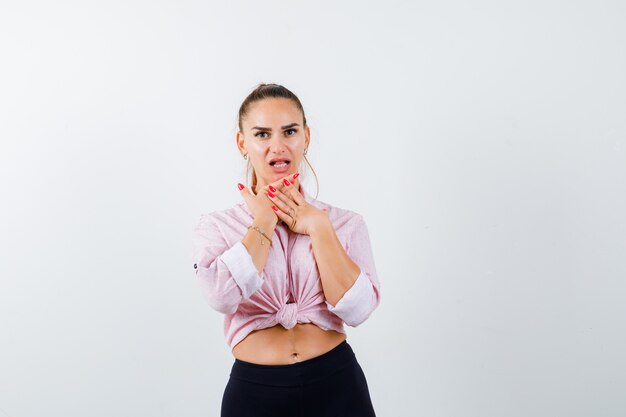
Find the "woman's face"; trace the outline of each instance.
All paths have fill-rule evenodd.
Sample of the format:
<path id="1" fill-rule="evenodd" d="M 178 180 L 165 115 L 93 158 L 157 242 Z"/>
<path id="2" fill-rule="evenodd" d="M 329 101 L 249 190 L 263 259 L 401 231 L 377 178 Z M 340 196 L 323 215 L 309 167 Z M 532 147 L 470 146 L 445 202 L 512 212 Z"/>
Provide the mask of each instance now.
<path id="1" fill-rule="evenodd" d="M 296 173 L 303 156 L 304 149 L 308 147 L 310 139 L 310 129 L 303 127 L 303 115 L 291 100 L 282 98 L 268 98 L 255 103 L 250 107 L 246 118 L 242 120 L 243 132 L 237 132 L 237 144 L 242 154 L 247 153 L 257 176 L 257 189 L 282 178 Z M 287 166 L 282 166 L 281 161 L 288 161 Z M 299 186 L 299 177 L 296 181 L 296 190 Z"/>

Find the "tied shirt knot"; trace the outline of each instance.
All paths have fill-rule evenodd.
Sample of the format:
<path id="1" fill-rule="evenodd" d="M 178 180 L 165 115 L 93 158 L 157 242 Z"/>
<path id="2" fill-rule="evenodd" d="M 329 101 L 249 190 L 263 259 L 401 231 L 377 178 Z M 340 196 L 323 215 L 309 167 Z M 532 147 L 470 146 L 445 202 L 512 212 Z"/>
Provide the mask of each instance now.
<path id="1" fill-rule="evenodd" d="M 297 321 L 297 317 L 298 307 L 297 303 L 293 302 L 284 304 L 281 308 L 276 314 L 277 321 L 284 327 L 287 329 L 290 329 L 294 327 Z"/>

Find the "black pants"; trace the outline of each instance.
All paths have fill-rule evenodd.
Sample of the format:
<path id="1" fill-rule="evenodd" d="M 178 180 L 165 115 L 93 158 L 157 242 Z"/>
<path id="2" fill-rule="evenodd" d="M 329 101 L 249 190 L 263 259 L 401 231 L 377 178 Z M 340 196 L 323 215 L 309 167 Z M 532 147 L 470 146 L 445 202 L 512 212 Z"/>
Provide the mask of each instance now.
<path id="1" fill-rule="evenodd" d="M 375 417 L 375 413 L 371 400 L 365 376 L 350 345 L 345 340 L 336 347 L 319 356 L 304 361 L 286 365 L 261 365 L 235 359 L 223 396 L 221 410 L 221 417 L 279 417 L 283 416 L 296 417 Z"/>

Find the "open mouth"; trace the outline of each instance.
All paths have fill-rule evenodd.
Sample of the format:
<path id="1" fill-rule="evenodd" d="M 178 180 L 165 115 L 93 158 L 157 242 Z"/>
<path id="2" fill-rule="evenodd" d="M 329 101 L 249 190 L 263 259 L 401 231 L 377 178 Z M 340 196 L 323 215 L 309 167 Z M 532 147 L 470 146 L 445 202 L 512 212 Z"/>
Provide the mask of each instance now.
<path id="1" fill-rule="evenodd" d="M 290 161 L 273 161 L 275 162 L 270 162 L 270 165 L 274 167 L 274 168 L 278 168 L 278 169 L 286 167 L 290 164 Z"/>

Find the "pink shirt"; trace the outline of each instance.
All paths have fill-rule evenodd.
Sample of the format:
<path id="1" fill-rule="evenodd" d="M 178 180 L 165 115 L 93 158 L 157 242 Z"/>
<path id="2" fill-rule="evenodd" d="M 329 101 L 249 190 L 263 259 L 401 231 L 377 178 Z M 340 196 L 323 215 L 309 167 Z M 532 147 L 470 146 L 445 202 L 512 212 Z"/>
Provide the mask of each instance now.
<path id="1" fill-rule="evenodd" d="M 193 260 L 195 272 L 204 298 L 212 308 L 225 314 L 224 323 L 224 333 L 228 344 L 232 349 L 252 331 L 270 327 L 279 323 L 287 329 L 293 328 L 296 323 L 312 323 L 324 330 L 331 329 L 345 334 L 343 323 L 355 327 L 364 322 L 380 303 L 380 285 L 378 280 L 366 223 L 361 215 L 349 210 L 335 207 L 311 197 L 300 187 L 301 192 L 307 202 L 321 209 L 325 207 L 339 240 L 352 260 L 360 267 L 360 273 L 355 283 L 334 306 L 326 301 L 311 244 L 310 236 L 293 232 L 281 221 L 276 224 L 267 261 L 263 271 L 259 274 L 242 240 L 253 220 L 253 216 L 243 200 L 231 208 L 201 215 L 198 223 L 193 232 Z"/>

